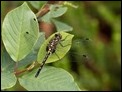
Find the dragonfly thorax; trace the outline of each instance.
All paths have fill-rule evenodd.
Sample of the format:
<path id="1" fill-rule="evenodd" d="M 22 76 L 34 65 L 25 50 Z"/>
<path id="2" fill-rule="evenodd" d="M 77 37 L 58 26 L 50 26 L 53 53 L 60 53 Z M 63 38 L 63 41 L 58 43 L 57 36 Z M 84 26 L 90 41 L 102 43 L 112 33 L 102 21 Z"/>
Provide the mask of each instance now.
<path id="1" fill-rule="evenodd" d="M 52 53 L 54 53 L 56 49 L 58 42 L 59 44 L 62 38 L 61 34 L 59 33 L 57 34 L 55 34 L 54 38 L 52 38 L 49 42 L 49 43 L 46 48 L 46 51 Z"/>

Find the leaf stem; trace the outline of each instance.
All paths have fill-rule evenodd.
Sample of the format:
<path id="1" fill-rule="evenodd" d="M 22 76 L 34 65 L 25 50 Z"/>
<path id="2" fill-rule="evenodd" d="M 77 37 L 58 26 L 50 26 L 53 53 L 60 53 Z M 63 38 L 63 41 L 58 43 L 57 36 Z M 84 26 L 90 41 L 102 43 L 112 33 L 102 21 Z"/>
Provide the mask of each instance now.
<path id="1" fill-rule="evenodd" d="M 30 66 L 25 69 L 19 71 L 15 70 L 17 71 L 14 71 L 15 75 L 19 75 L 25 72 L 33 69 L 35 65 L 35 62 L 33 62 Z"/>

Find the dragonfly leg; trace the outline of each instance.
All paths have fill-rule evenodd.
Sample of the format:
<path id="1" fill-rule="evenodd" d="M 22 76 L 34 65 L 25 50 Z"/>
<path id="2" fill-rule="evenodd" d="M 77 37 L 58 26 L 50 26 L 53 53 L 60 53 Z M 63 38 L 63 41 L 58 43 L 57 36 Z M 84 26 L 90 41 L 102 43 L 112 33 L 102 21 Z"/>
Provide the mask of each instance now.
<path id="1" fill-rule="evenodd" d="M 72 44 L 68 44 L 64 46 L 60 41 L 59 44 L 63 47 L 65 47 L 70 45 Z"/>
<path id="2" fill-rule="evenodd" d="M 68 44 L 64 46 L 61 42 L 66 40 L 66 38 L 70 35 L 67 35 L 64 39 L 60 40 L 62 41 L 58 43 L 63 47 L 65 47 L 70 45 L 72 44 Z"/>
<path id="3" fill-rule="evenodd" d="M 60 41 L 65 41 L 66 39 L 69 35 L 68 35 L 63 39 Z"/>

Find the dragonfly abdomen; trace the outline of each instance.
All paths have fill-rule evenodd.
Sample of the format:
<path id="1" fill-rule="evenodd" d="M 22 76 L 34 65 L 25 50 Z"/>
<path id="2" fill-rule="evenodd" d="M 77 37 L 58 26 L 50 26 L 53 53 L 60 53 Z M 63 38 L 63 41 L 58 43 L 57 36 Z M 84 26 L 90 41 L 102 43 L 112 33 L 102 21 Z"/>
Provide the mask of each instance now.
<path id="1" fill-rule="evenodd" d="M 59 44 L 62 38 L 61 34 L 59 33 L 60 34 L 55 34 L 55 37 L 50 40 L 46 48 L 46 50 L 47 54 L 46 54 L 44 59 L 42 63 L 35 76 L 36 78 L 38 76 L 44 65 L 50 54 L 54 53 L 58 44 L 58 42 Z"/>
<path id="2" fill-rule="evenodd" d="M 47 53 L 43 61 L 42 62 L 42 63 L 37 72 L 35 76 L 36 78 L 38 76 L 44 65 L 46 61 L 51 53 Z"/>

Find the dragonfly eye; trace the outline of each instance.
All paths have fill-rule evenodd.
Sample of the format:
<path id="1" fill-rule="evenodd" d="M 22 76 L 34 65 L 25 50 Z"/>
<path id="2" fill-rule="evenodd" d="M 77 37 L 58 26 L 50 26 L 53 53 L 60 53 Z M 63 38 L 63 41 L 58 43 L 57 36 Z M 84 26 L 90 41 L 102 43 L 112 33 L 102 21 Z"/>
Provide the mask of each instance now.
<path id="1" fill-rule="evenodd" d="M 60 34 L 55 34 L 55 38 L 56 37 Z"/>
<path id="2" fill-rule="evenodd" d="M 61 34 L 55 34 L 56 39 L 58 36 L 58 38 L 62 38 Z"/>

